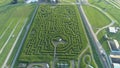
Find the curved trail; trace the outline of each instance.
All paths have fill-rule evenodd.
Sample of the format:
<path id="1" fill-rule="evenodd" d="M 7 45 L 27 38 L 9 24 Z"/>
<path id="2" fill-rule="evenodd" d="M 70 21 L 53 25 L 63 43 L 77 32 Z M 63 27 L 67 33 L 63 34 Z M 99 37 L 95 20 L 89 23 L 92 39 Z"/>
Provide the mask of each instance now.
<path id="1" fill-rule="evenodd" d="M 98 35 L 98 33 L 104 29 L 109 27 L 113 25 L 114 25 L 115 22 L 113 20 L 111 23 L 99 29 L 95 34 Z"/>
<path id="2" fill-rule="evenodd" d="M 85 53 L 85 50 L 86 52 L 89 47 L 88 45 L 82 52 L 79 56 L 78 63 L 78 68 L 80 68 L 80 63 L 82 55 Z"/>
<path id="3" fill-rule="evenodd" d="M 115 20 L 108 14 L 104 11 L 98 7 L 91 4 L 87 4 L 90 6 L 97 9 L 101 12 L 111 20 L 111 23 L 99 29 L 95 34 L 98 35 L 98 33 L 104 29 L 113 25 L 114 25 L 114 24 L 116 20 Z"/>

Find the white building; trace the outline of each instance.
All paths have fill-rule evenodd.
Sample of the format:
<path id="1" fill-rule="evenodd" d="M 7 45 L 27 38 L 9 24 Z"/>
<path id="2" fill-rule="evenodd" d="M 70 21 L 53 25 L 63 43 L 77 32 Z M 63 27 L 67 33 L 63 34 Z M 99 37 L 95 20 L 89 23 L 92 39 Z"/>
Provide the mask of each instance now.
<path id="1" fill-rule="evenodd" d="M 114 27 L 109 27 L 109 32 L 112 33 L 117 33 L 119 31 Z"/>
<path id="2" fill-rule="evenodd" d="M 25 0 L 25 1 L 27 4 L 35 2 L 38 2 L 38 0 Z"/>
<path id="3" fill-rule="evenodd" d="M 114 39 L 115 40 L 113 40 L 117 49 L 120 49 L 120 47 L 118 41 Z"/>
<path id="4" fill-rule="evenodd" d="M 51 0 L 51 3 L 56 3 L 58 1 L 56 0 Z"/>
<path id="5" fill-rule="evenodd" d="M 116 63 L 113 63 L 114 68 L 120 68 L 120 64 Z"/>

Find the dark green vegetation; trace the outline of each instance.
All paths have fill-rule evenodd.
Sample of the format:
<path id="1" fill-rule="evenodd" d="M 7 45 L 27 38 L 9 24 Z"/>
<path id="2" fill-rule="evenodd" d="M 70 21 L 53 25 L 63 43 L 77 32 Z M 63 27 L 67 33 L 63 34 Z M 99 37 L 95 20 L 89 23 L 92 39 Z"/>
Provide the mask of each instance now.
<path id="1" fill-rule="evenodd" d="M 14 0 L 10 3 L 15 4 L 19 1 L 15 0 Z"/>
<path id="2" fill-rule="evenodd" d="M 96 48 L 93 46 L 95 46 L 93 42 L 91 36 L 90 38 L 90 34 L 89 34 L 87 29 L 85 27 L 86 33 L 88 36 L 88 37 L 91 47 L 93 55 L 93 56 L 98 67 L 99 68 L 103 68 L 101 63 L 97 52 L 96 53 Z M 83 64 L 82 67 L 86 65 L 84 64 Z M 89 50 L 88 49 L 88 51 L 89 51 Z"/>
<path id="3" fill-rule="evenodd" d="M 42 61 L 51 62 L 49 61 L 53 60 L 54 50 L 55 46 L 57 47 L 57 53 L 56 55 L 59 60 L 76 59 L 76 61 L 79 54 L 80 54 L 82 50 L 86 47 L 87 42 L 83 29 L 83 27 L 80 20 L 79 14 L 77 8 L 73 5 L 59 5 L 55 6 L 45 5 L 41 5 L 37 13 L 33 23 L 26 40 L 19 60 L 22 61 L 26 61 L 30 62 L 37 61 Z M 65 43 L 56 45 L 53 43 L 61 43 L 63 41 Z M 60 41 L 59 38 L 63 39 L 62 40 L 61 42 L 59 42 Z M 58 40 L 56 41 L 54 40 L 58 38 Z M 47 58 L 48 60 L 45 59 Z"/>
<path id="4" fill-rule="evenodd" d="M 81 59 L 80 64 L 80 68 L 87 68 L 88 67 L 89 68 L 88 64 L 89 66 L 90 64 L 93 68 L 97 68 L 94 62 L 95 62 L 93 58 L 91 53 L 89 52 L 91 52 L 90 48 L 88 48 L 81 57 L 80 61 Z"/>

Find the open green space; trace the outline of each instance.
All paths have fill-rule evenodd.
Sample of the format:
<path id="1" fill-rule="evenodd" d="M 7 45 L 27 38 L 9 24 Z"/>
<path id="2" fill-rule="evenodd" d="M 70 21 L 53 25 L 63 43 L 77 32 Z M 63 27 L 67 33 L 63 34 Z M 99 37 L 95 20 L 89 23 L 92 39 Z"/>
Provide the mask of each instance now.
<path id="1" fill-rule="evenodd" d="M 91 53 L 89 52 L 91 52 L 90 49 L 91 48 L 88 48 L 81 57 L 80 60 L 81 60 L 80 63 L 80 68 L 89 68 L 89 65 L 93 67 L 94 68 L 98 68 L 95 64 L 94 58 L 93 58 Z"/>
<path id="2" fill-rule="evenodd" d="M 104 0 L 100 0 L 102 1 L 96 2 L 95 1 L 91 4 L 95 5 L 103 10 L 108 13 L 115 19 L 116 19 L 119 24 L 120 24 L 119 21 L 120 23 L 120 15 L 119 17 L 120 13 L 120 11 L 119 13 L 120 9 L 117 8 L 106 1 Z M 115 2 L 116 2 L 116 1 L 115 0 Z"/>
<path id="3" fill-rule="evenodd" d="M 105 50 L 108 55 L 109 55 L 111 51 L 110 50 L 109 46 L 107 42 L 107 39 L 103 36 L 105 36 L 106 33 L 107 35 L 107 30 L 105 29 L 101 31 L 97 36 L 99 40 L 102 45 L 102 46 Z"/>
<path id="4" fill-rule="evenodd" d="M 110 19 L 103 14 L 103 13 L 96 9 L 92 7 L 88 6 L 84 5 L 86 6 L 83 6 L 86 14 L 94 31 L 95 32 L 99 29 L 111 23 Z M 106 33 L 106 31 L 104 30 L 97 35 L 97 36 L 100 42 L 103 46 L 103 47 L 107 53 L 108 54 L 110 54 L 110 50 L 106 40 L 104 37 L 104 36 Z"/>
<path id="5" fill-rule="evenodd" d="M 88 20 L 89 20 L 92 27 L 95 33 L 98 29 L 99 29 L 111 23 L 110 19 L 103 14 L 103 13 L 96 9 L 90 6 L 88 6 L 84 5 L 83 7 L 86 14 L 88 18 Z"/>
<path id="6" fill-rule="evenodd" d="M 13 45 L 16 43 L 17 37 L 19 37 L 18 34 L 20 33 L 21 29 L 24 25 L 26 25 L 27 22 L 30 17 L 31 12 L 32 13 L 35 6 L 36 5 L 31 4 L 27 5 L 23 4 L 18 4 L 12 5 L 12 4 L 8 6 L 6 5 L 7 6 L 0 7 L 0 30 L 1 28 L 0 33 L 0 52 L 1 50 L 0 58 L 1 56 L 0 61 L 0 65 L 1 67 L 6 59 L 7 56 L 8 58 L 8 55 Z M 11 56 L 9 57 L 14 57 L 15 53 L 14 51 L 14 54 Z M 10 63 L 7 65 L 9 67 L 11 62 L 7 61 Z"/>
<path id="7" fill-rule="evenodd" d="M 96 1 L 95 0 L 91 0 L 91 2 L 90 3 L 100 8 L 109 14 L 113 19 L 117 20 L 115 21 L 117 25 L 118 28 L 120 24 L 120 16 L 119 15 L 120 15 L 120 12 L 119 11 L 120 11 L 120 9 L 116 8 L 115 6 L 107 2 L 107 1 L 104 0 Z M 107 54 L 110 54 L 110 49 L 109 49 L 109 46 L 108 47 L 107 40 L 104 37 L 105 34 L 107 34 L 110 38 L 117 39 L 119 43 L 120 42 L 120 38 L 119 38 L 119 32 L 115 34 L 109 33 L 108 29 L 104 29 L 103 31 L 98 34 L 98 37 L 101 43 L 106 51 L 107 52 Z M 111 0 L 108 1 L 111 2 L 117 6 L 120 7 L 120 6 L 118 6 L 119 4 L 117 4 L 117 1 L 114 1 L 114 3 Z M 117 4 L 117 5 L 116 4 Z M 115 26 L 116 26 L 116 25 Z"/>

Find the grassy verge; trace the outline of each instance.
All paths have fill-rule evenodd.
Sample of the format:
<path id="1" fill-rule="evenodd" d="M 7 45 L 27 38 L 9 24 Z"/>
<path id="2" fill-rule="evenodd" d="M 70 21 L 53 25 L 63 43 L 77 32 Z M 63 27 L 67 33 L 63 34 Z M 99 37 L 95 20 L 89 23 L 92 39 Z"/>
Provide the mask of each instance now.
<path id="1" fill-rule="evenodd" d="M 84 68 L 88 66 L 89 65 L 90 65 L 94 68 L 97 68 L 96 64 L 94 63 L 94 59 L 92 58 L 92 54 L 89 52 L 91 52 L 89 48 L 87 49 L 89 50 L 85 51 L 86 52 L 82 55 L 80 63 L 80 68 Z M 88 56 L 87 58 L 85 57 Z"/>

